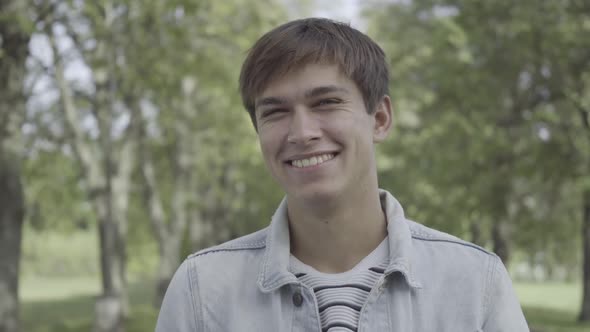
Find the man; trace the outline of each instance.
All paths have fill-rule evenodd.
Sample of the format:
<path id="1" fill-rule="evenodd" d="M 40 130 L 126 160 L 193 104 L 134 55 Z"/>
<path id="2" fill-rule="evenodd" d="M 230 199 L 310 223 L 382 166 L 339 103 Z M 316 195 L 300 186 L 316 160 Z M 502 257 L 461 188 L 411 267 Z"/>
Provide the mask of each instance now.
<path id="1" fill-rule="evenodd" d="M 189 256 L 177 271 L 166 293 L 155 331 L 420 331 L 503 331 L 510 332 L 529 331 L 505 268 L 497 256 L 477 246 L 407 220 L 400 205 L 392 195 L 378 187 L 374 145 L 386 139 L 392 124 L 391 101 L 387 94 L 389 76 L 383 50 L 367 36 L 347 25 L 324 19 L 311 18 L 289 22 L 266 33 L 251 49 L 242 67 L 240 86 L 243 101 L 257 131 L 262 152 L 267 168 L 286 193 L 269 226 L 263 230 Z"/>

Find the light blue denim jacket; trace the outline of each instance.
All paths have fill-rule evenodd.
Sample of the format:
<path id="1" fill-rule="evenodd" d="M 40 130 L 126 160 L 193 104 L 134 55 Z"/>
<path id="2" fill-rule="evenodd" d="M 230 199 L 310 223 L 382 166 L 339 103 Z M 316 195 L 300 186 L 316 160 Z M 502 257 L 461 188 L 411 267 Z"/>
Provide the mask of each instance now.
<path id="1" fill-rule="evenodd" d="M 439 332 L 520 332 L 529 330 L 505 267 L 497 256 L 475 245 L 405 219 L 402 208 L 395 198 L 385 191 L 381 191 L 381 200 L 388 222 L 390 262 L 383 276 L 372 290 L 360 314 L 358 331 Z M 312 290 L 302 285 L 288 269 L 290 251 L 286 201 L 284 199 L 272 219 L 270 226 L 257 232 L 199 252 L 188 257 L 178 269 L 169 286 L 162 305 L 156 328 L 156 332 L 239 331 L 273 332 L 280 331 L 321 331 L 317 302 Z"/>

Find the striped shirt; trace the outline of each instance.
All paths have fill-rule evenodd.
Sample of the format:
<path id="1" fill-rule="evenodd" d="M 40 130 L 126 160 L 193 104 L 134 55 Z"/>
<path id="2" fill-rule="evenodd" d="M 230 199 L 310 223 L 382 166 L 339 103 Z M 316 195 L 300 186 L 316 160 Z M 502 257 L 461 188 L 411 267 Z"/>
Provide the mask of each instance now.
<path id="1" fill-rule="evenodd" d="M 386 238 L 379 246 L 352 269 L 346 272 L 334 274 L 322 273 L 302 262 L 291 254 L 290 261 L 290 269 L 305 286 L 313 290 L 317 300 L 322 332 L 344 332 L 357 331 L 358 323 L 361 309 L 367 300 L 370 291 L 382 275 L 384 270 L 388 263 L 389 245 Z"/>

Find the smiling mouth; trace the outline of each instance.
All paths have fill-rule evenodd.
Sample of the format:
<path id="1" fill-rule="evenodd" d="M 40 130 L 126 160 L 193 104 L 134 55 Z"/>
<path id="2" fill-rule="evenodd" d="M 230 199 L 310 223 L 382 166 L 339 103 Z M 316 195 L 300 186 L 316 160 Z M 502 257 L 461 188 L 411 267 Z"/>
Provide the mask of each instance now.
<path id="1" fill-rule="evenodd" d="M 288 161 L 288 165 L 289 164 L 297 168 L 302 168 L 316 166 L 326 162 L 334 158 L 336 154 L 332 153 L 327 153 L 307 158 Z"/>

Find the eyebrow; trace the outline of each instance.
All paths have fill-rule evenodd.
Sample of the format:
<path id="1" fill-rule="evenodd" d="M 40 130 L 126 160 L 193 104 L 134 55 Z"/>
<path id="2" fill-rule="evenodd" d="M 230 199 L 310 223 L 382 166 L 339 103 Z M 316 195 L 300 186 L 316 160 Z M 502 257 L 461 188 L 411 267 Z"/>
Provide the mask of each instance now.
<path id="1" fill-rule="evenodd" d="M 336 92 L 340 92 L 349 93 L 349 92 L 346 88 L 339 86 L 334 85 L 331 85 L 327 86 L 322 86 L 314 88 L 305 92 L 305 95 L 304 93 L 306 99 L 317 97 L 326 94 Z"/>
<path id="2" fill-rule="evenodd" d="M 308 90 L 303 94 L 306 99 L 314 98 L 326 94 L 330 93 L 339 92 L 349 93 L 349 90 L 343 87 L 334 85 L 329 85 L 327 86 L 322 86 L 318 87 Z M 259 100 L 255 102 L 255 108 L 263 106 L 281 105 L 289 103 L 286 98 L 276 97 L 266 97 Z"/>
<path id="3" fill-rule="evenodd" d="M 283 98 L 275 97 L 266 97 L 259 100 L 255 102 L 255 108 L 257 108 L 262 106 L 279 105 L 285 104 L 288 102 L 287 99 Z"/>

